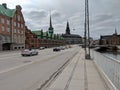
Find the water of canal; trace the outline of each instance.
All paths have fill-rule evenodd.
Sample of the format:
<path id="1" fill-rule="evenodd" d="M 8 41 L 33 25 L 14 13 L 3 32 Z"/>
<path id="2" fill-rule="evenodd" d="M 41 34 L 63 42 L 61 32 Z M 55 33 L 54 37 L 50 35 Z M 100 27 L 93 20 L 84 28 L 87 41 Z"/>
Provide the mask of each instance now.
<path id="1" fill-rule="evenodd" d="M 114 52 L 103 52 L 105 53 L 101 53 L 109 57 L 111 57 L 119 61 L 120 61 L 120 53 Z"/>

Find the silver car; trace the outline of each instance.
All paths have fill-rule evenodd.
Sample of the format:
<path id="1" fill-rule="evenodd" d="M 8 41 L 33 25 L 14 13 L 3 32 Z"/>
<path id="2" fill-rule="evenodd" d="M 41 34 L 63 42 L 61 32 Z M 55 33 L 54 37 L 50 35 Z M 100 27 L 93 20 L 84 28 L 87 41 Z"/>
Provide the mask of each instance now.
<path id="1" fill-rule="evenodd" d="M 29 56 L 38 55 L 38 51 L 34 49 L 25 49 L 21 51 L 21 55 L 24 56 Z"/>

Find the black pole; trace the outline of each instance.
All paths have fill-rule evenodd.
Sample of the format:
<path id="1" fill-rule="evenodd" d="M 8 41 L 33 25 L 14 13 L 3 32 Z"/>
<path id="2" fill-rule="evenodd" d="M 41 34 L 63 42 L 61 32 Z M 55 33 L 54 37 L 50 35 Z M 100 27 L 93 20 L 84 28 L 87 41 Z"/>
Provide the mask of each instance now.
<path id="1" fill-rule="evenodd" d="M 85 17 L 84 30 L 84 43 L 85 53 L 85 57 L 86 59 L 87 51 L 87 37 L 86 32 L 87 34 L 86 30 L 87 32 L 86 27 L 86 0 L 85 1 Z"/>
<path id="2" fill-rule="evenodd" d="M 89 57 L 90 55 L 90 33 L 89 28 L 90 30 L 89 25 L 89 6 L 88 2 L 89 4 L 88 0 L 87 1 L 87 13 L 88 11 L 87 16 L 88 20 L 87 18 L 88 22 L 87 20 L 88 24 L 88 47 Z"/>
<path id="3" fill-rule="evenodd" d="M 86 42 L 86 23 L 84 23 L 84 31 L 85 29 L 84 34 L 84 42 L 85 54 L 85 58 L 87 53 L 86 47 L 87 49 Z"/>
<path id="4" fill-rule="evenodd" d="M 89 9 L 88 0 L 85 0 L 85 40 L 86 38 L 85 43 L 86 46 L 84 47 L 86 47 L 85 52 L 85 57 L 86 59 L 90 59 L 90 37 L 89 24 Z"/>

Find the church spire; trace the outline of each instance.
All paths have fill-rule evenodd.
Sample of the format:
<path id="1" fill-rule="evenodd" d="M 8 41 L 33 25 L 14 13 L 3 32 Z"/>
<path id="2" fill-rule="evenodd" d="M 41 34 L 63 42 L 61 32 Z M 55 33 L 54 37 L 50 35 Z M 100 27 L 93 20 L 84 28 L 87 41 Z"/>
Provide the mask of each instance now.
<path id="1" fill-rule="evenodd" d="M 51 15 L 50 16 L 50 26 L 52 29 L 52 24 Z"/>
<path id="2" fill-rule="evenodd" d="M 69 34 L 70 36 L 70 32 L 69 23 L 67 20 L 66 32 L 66 34 Z"/>
<path id="3" fill-rule="evenodd" d="M 117 29 L 115 27 L 115 35 L 117 35 Z"/>
<path id="4" fill-rule="evenodd" d="M 52 24 L 51 13 L 50 16 L 50 22 L 49 33 L 53 34 L 53 33 L 54 27 L 53 29 Z"/>

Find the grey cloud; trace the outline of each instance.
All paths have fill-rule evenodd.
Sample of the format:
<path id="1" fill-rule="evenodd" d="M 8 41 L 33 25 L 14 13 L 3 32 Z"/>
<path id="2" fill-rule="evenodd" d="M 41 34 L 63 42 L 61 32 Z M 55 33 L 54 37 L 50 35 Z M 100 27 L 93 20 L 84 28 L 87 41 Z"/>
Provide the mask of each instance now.
<path id="1" fill-rule="evenodd" d="M 91 16 L 90 18 L 90 22 L 95 25 L 96 24 L 103 22 L 107 20 L 109 20 L 113 18 L 114 17 L 110 14 L 97 14 L 99 15 Z"/>
<path id="2" fill-rule="evenodd" d="M 33 11 L 27 12 L 27 16 L 32 19 L 37 20 L 47 17 L 47 12 L 43 10 L 38 11 L 40 10 L 36 11 Z"/>
<path id="3" fill-rule="evenodd" d="M 44 25 L 48 22 L 46 20 L 48 16 L 48 13 L 44 10 L 30 10 L 25 12 L 24 10 L 24 14 L 26 19 L 27 24 L 26 22 L 26 26 L 27 25 L 32 29 L 36 29 L 41 28 L 41 27 L 44 23 Z M 29 25 L 29 23 L 30 23 L 30 24 Z M 43 28 L 44 28 L 44 27 L 43 26 Z"/>
<path id="4" fill-rule="evenodd" d="M 65 18 L 66 16 L 62 13 L 58 12 L 57 10 L 53 10 L 51 14 L 52 18 L 53 24 L 57 24 L 65 22 L 63 21 L 67 19 Z"/>
<path id="5" fill-rule="evenodd" d="M 90 24 L 91 28 L 100 27 L 110 28 L 109 27 L 113 28 L 117 26 L 118 27 L 120 23 L 120 18 L 116 17 L 112 15 L 108 14 L 109 15 L 99 15 L 96 17 L 95 15 L 95 17 L 91 22 L 90 20 Z"/>
<path id="6" fill-rule="evenodd" d="M 28 26 L 32 26 L 32 23 L 28 22 L 25 23 L 25 24 L 28 28 L 29 29 L 31 28 Z"/>
<path id="7" fill-rule="evenodd" d="M 52 17 L 55 17 L 53 18 L 57 17 L 57 18 L 61 17 L 61 15 L 58 11 L 54 10 L 52 13 Z"/>
<path id="8" fill-rule="evenodd" d="M 83 36 L 84 34 L 84 0 L 75 0 L 73 3 L 73 0 L 55 0 L 56 5 L 51 3 L 51 5 L 53 5 L 51 8 L 48 8 L 50 5 L 41 7 L 38 5 L 32 9 L 27 12 L 26 19 L 29 23 L 31 23 L 30 27 L 33 28 L 42 28 L 46 30 L 48 29 L 49 25 L 49 17 L 50 13 L 47 13 L 52 9 L 51 13 L 52 17 L 53 26 L 55 31 L 55 33 L 64 33 L 65 31 L 67 18 L 70 23 L 71 34 L 72 33 L 77 33 Z M 103 34 L 103 35 L 112 34 L 114 31 L 115 26 L 118 30 L 119 33 L 120 31 L 120 16 L 116 13 L 120 13 L 118 9 L 118 4 L 115 3 L 119 1 L 120 0 L 101 0 L 95 1 L 97 0 L 91 0 L 89 4 L 90 8 L 90 28 L 91 36 L 96 37 L 98 37 Z M 40 9 L 44 7 L 45 10 L 42 10 Z M 36 7 L 38 8 L 39 6 L 39 9 L 35 9 Z M 75 28 L 74 32 L 73 29 L 73 28 Z M 35 13 L 34 14 L 34 15 L 31 14 Z"/>

